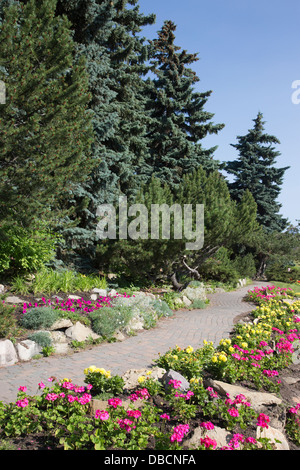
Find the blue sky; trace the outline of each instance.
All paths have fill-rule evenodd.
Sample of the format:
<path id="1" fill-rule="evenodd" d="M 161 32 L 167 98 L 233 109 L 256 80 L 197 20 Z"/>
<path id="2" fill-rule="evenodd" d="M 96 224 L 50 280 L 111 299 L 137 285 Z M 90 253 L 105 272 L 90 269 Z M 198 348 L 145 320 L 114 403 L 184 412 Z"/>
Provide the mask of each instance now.
<path id="1" fill-rule="evenodd" d="M 292 102 L 293 93 L 300 99 L 300 49 L 299 45 L 300 17 L 300 0 L 139 0 L 140 10 L 143 14 L 152 13 L 156 14 L 156 25 L 143 28 L 143 35 L 149 39 L 153 39 L 165 20 L 172 20 L 177 26 L 175 44 L 191 53 L 198 53 L 199 60 L 191 66 L 201 80 L 194 86 L 197 91 L 213 91 L 204 109 L 215 114 L 212 122 L 225 124 L 225 128 L 217 135 L 210 136 L 203 141 L 203 146 L 207 148 L 218 145 L 215 158 L 221 161 L 235 160 L 238 155 L 236 149 L 229 145 L 237 143 L 237 136 L 246 134 L 253 126 L 253 120 L 259 111 L 263 113 L 266 133 L 276 136 L 281 142 L 276 148 L 282 155 L 278 157 L 276 166 L 281 167 L 291 166 L 286 172 L 278 202 L 282 203 L 281 214 L 294 224 L 300 217 L 299 205 L 300 199 L 299 181 L 300 159 L 300 105 Z M 299 80 L 298 88 L 293 90 L 292 85 L 295 80 Z"/>

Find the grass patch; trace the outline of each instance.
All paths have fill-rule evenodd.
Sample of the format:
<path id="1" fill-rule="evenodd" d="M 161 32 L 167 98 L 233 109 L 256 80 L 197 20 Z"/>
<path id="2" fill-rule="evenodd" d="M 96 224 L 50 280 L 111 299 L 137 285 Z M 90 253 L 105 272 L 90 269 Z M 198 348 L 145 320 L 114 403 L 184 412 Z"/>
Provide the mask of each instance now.
<path id="1" fill-rule="evenodd" d="M 37 294 L 43 294 L 45 295 L 56 294 L 60 292 L 68 293 L 73 292 L 86 292 L 94 288 L 106 289 L 107 287 L 106 279 L 102 277 L 94 275 L 84 275 L 75 271 L 66 270 L 64 271 L 56 271 L 52 269 L 43 269 L 35 274 L 34 280 L 29 281 L 23 276 L 17 276 L 12 283 L 12 290 L 17 293 L 25 295 L 30 293 Z"/>

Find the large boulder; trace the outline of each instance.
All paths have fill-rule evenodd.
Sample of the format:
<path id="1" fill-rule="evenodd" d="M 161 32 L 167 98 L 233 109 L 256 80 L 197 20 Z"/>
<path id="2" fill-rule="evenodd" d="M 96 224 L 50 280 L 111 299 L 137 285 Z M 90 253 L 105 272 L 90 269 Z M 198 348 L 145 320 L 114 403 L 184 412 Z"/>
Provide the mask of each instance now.
<path id="1" fill-rule="evenodd" d="M 178 388 L 179 391 L 185 392 L 189 390 L 190 389 L 190 385 L 186 378 L 176 371 L 175 371 L 171 369 L 164 374 L 162 378 L 162 382 L 164 383 L 165 389 L 172 387 L 172 385 L 169 385 L 170 380 L 175 380 L 179 382 L 180 382 L 180 386 Z"/>
<path id="2" fill-rule="evenodd" d="M 100 336 L 96 334 L 93 330 L 88 327 L 84 325 L 80 322 L 76 322 L 75 325 L 71 326 L 71 327 L 66 329 L 65 331 L 65 335 L 72 340 L 82 342 L 80 341 L 85 341 L 89 338 L 95 339 L 99 339 L 101 337 Z"/>
<path id="3" fill-rule="evenodd" d="M 256 412 L 263 412 L 266 406 L 278 406 L 282 404 L 282 400 L 274 394 L 270 393 L 253 391 L 249 390 L 244 387 L 230 384 L 221 381 L 208 379 L 210 380 L 205 381 L 205 386 L 210 386 L 218 393 L 222 396 L 226 396 L 232 399 L 234 399 L 237 395 L 242 394 L 250 401 L 253 408 Z"/>
<path id="4" fill-rule="evenodd" d="M 193 287 L 188 287 L 184 289 L 181 293 L 181 299 L 184 296 L 190 300 L 192 302 L 195 300 L 201 300 L 205 301 L 207 299 L 206 292 L 204 285 L 199 285 L 201 286 Z"/>
<path id="5" fill-rule="evenodd" d="M 194 449 L 200 446 L 201 442 L 200 441 L 201 438 L 208 437 L 216 442 L 216 449 L 219 450 L 228 445 L 233 436 L 230 432 L 223 428 L 216 426 L 213 428 L 215 429 L 207 430 L 202 427 L 198 427 L 194 430 L 191 438 L 184 442 L 184 445 L 189 449 Z"/>
<path id="6" fill-rule="evenodd" d="M 18 362 L 18 358 L 16 350 L 13 344 L 10 340 L 6 339 L 7 340 L 1 340 L 0 343 L 0 366 L 7 366 L 12 365 Z"/>
<path id="7" fill-rule="evenodd" d="M 150 369 L 130 369 L 123 374 L 122 377 L 124 381 L 124 389 L 128 390 L 132 390 L 139 386 L 139 382 L 138 379 L 143 376 L 152 378 L 155 380 L 161 380 L 166 371 L 165 369 L 158 367 L 154 367 Z M 151 374 L 148 373 L 151 372 Z"/>
<path id="8" fill-rule="evenodd" d="M 29 340 L 24 340 L 18 343 L 17 342 L 16 348 L 20 361 L 24 361 L 25 362 L 30 360 L 36 355 L 40 354 L 40 353 L 42 349 L 35 341 Z"/>

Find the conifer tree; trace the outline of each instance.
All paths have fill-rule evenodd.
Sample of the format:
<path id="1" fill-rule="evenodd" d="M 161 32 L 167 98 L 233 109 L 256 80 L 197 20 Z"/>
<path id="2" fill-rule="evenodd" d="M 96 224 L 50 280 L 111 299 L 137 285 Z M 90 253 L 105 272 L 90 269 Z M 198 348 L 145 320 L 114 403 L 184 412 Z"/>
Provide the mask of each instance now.
<path id="1" fill-rule="evenodd" d="M 91 170 L 92 164 L 89 158 L 89 151 L 93 136 L 90 116 L 87 110 L 88 94 L 88 81 L 83 58 L 74 63 L 74 45 L 66 18 L 55 18 L 56 0 L 29 0 L 25 5 L 15 2 L 3 2 L 1 12 L 0 41 L 0 77 L 6 85 L 6 104 L 0 106 L 1 137 L 0 146 L 0 221 L 10 219 L 25 226 L 31 226 L 34 220 L 42 217 L 50 221 L 56 213 L 58 202 L 64 198 L 74 183 L 83 180 Z"/>
<path id="2" fill-rule="evenodd" d="M 247 189 L 251 192 L 257 205 L 257 221 L 268 231 L 282 231 L 286 226 L 287 220 L 282 217 L 279 213 L 281 206 L 277 201 L 278 196 L 281 190 L 284 174 L 289 167 L 280 168 L 274 167 L 277 157 L 281 155 L 275 148 L 273 144 L 280 144 L 280 141 L 275 136 L 269 135 L 264 132 L 263 114 L 259 112 L 254 122 L 253 128 L 249 130 L 246 135 L 237 137 L 238 143 L 232 145 L 239 153 L 237 160 L 226 162 L 225 169 L 228 173 L 235 176 L 234 182 L 229 183 L 230 193 L 235 200 L 239 201 Z"/>
<path id="3" fill-rule="evenodd" d="M 70 203 L 76 207 L 78 225 L 62 232 L 72 243 L 72 247 L 78 251 L 90 252 L 89 257 L 94 253 L 96 241 L 97 207 L 101 204 L 116 202 L 120 193 L 132 198 L 146 177 L 144 167 L 145 156 L 147 152 L 146 131 L 146 117 L 144 111 L 143 75 L 148 71 L 144 61 L 146 52 L 145 40 L 138 36 L 144 26 L 154 22 L 154 15 L 145 16 L 139 12 L 138 0 L 58 0 L 57 15 L 66 14 L 72 23 L 79 56 L 84 55 L 87 59 L 87 69 L 89 76 L 89 85 L 92 96 L 89 106 L 93 114 L 95 141 L 93 145 L 93 155 L 96 165 L 86 182 L 77 186 L 70 197 Z"/>
<path id="4" fill-rule="evenodd" d="M 148 101 L 149 123 L 148 138 L 150 153 L 148 164 L 152 172 L 164 182 L 176 187 L 184 174 L 191 172 L 201 166 L 208 171 L 215 170 L 219 163 L 213 160 L 213 154 L 216 148 L 203 149 L 200 141 L 209 134 L 217 133 L 225 126 L 221 124 L 214 125 L 211 121 L 213 114 L 204 110 L 204 106 L 212 92 L 195 92 L 195 84 L 200 81 L 195 72 L 190 68 L 193 63 L 198 60 L 197 54 L 191 54 L 175 45 L 175 37 L 176 25 L 171 21 L 166 21 L 158 34 L 158 38 L 152 41 L 151 58 L 152 70 L 155 75 L 153 79 L 149 78 L 147 82 L 148 88 Z"/>

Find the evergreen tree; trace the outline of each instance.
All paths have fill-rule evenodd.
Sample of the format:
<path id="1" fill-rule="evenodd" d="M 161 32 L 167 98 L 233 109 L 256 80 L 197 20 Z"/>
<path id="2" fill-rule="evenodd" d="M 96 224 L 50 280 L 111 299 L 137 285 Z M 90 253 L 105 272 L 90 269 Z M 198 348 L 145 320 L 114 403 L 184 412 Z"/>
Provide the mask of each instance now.
<path id="1" fill-rule="evenodd" d="M 96 243 L 97 207 L 101 204 L 117 202 L 120 192 L 131 198 L 146 179 L 144 167 L 145 156 L 147 152 L 146 131 L 146 117 L 144 111 L 143 77 L 148 69 L 145 64 L 146 50 L 144 39 L 138 36 L 143 26 L 154 22 L 154 15 L 145 16 L 139 12 L 138 0 L 125 1 L 121 0 L 59 0 L 57 13 L 67 15 L 71 22 L 79 56 L 84 55 L 87 60 L 87 68 L 92 99 L 89 104 L 92 111 L 95 137 L 93 148 L 93 155 L 96 165 L 86 182 L 76 187 L 69 202 L 76 207 L 78 225 L 62 232 L 70 242 L 72 247 L 79 253 L 93 255 Z"/>
<path id="2" fill-rule="evenodd" d="M 66 18 L 55 18 L 56 0 L 29 0 L 25 5 L 15 2 L 3 2 L 1 12 L 0 41 L 0 78 L 6 83 L 6 104 L 0 106 L 0 119 L 2 130 L 0 144 L 0 221 L 12 220 L 16 223 L 25 226 L 32 226 L 34 221 L 40 218 L 48 219 L 48 224 L 55 215 L 58 201 L 64 198 L 75 182 L 83 180 L 92 167 L 89 157 L 89 149 L 93 136 L 90 116 L 87 110 L 88 94 L 88 80 L 82 58 L 74 64 L 74 45 Z"/>
<path id="3" fill-rule="evenodd" d="M 229 185 L 230 193 L 234 199 L 239 201 L 247 189 L 251 192 L 257 205 L 257 218 L 260 224 L 268 231 L 282 231 L 286 226 L 287 221 L 278 213 L 281 206 L 276 200 L 281 190 L 284 174 L 289 167 L 277 168 L 274 165 L 278 156 L 280 156 L 280 152 L 276 151 L 273 144 L 280 144 L 280 142 L 275 136 L 269 135 L 264 132 L 264 125 L 262 113 L 258 113 L 253 126 L 246 135 L 237 137 L 238 143 L 232 146 L 237 149 L 239 155 L 237 160 L 225 162 L 225 170 L 236 177 Z"/>
<path id="4" fill-rule="evenodd" d="M 205 111 L 204 107 L 212 91 L 202 93 L 195 91 L 195 85 L 199 80 L 196 74 L 190 67 L 198 59 L 196 54 L 191 54 L 175 45 L 175 37 L 176 25 L 171 21 L 166 21 L 158 34 L 158 38 L 152 41 L 151 62 L 154 79 L 149 78 L 147 82 L 148 88 L 148 101 L 149 123 L 148 138 L 150 153 L 147 163 L 149 168 L 156 176 L 172 186 L 176 187 L 184 174 L 191 172 L 201 166 L 207 170 L 215 170 L 219 163 L 213 160 L 213 154 L 216 147 L 206 150 L 202 148 L 201 140 L 209 134 L 217 133 L 225 126 L 221 124 L 216 125 L 210 122 L 214 114 Z"/>

